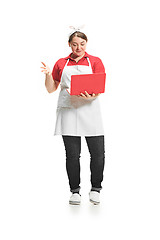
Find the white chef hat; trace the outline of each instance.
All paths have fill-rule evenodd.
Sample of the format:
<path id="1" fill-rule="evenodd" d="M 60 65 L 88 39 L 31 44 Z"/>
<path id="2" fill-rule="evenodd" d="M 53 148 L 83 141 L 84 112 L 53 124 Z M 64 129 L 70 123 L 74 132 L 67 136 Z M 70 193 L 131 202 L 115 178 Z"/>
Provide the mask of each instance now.
<path id="1" fill-rule="evenodd" d="M 84 33 L 85 32 L 81 30 L 84 29 L 85 25 L 84 23 L 83 25 L 79 26 L 69 26 L 70 30 L 71 29 L 73 30 L 69 33 L 68 37 L 70 37 L 73 33 L 77 31 L 82 32 Z"/>

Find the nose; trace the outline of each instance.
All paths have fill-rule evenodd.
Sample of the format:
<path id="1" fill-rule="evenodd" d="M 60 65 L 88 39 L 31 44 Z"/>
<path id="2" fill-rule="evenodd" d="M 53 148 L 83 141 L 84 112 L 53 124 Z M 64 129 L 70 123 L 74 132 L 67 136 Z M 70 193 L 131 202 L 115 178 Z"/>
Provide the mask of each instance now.
<path id="1" fill-rule="evenodd" d="M 80 48 L 80 45 L 77 45 L 77 50 L 81 49 Z"/>

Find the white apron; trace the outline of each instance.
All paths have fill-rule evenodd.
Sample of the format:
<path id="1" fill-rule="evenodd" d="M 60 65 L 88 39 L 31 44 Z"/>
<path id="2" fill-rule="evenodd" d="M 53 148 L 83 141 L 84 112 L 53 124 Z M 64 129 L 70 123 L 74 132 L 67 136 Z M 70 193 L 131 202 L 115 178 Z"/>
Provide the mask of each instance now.
<path id="1" fill-rule="evenodd" d="M 87 59 L 89 63 L 89 66 L 81 65 L 77 65 L 67 66 L 69 58 L 63 70 L 60 83 L 61 89 L 58 100 L 56 115 L 57 119 L 56 120 L 55 130 L 54 135 L 61 135 L 84 136 L 91 136 L 104 135 L 103 125 L 102 121 L 100 108 L 99 101 L 98 97 L 94 99 L 87 100 L 77 96 L 72 96 L 65 90 L 70 87 L 71 75 L 86 74 L 93 74 L 91 64 L 88 57 Z"/>

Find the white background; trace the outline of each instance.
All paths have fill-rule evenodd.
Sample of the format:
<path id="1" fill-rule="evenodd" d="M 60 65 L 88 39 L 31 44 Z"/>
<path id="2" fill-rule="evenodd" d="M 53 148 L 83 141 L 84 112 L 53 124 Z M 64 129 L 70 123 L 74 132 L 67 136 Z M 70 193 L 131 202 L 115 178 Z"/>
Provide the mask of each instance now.
<path id="1" fill-rule="evenodd" d="M 88 238 L 93 239 L 123 240 L 160 239 L 159 227 L 160 223 L 160 145 L 160 116 L 159 112 L 160 92 L 160 37 L 159 24 L 160 18 L 158 0 L 145 0 L 75 1 L 48 1 L 24 1 L 16 0 L 14 1 L 2 1 L 0 8 L 1 36 L 0 51 L 0 95 L 1 113 L 0 136 L 1 140 L 0 163 L 0 239 L 5 240 L 15 239 L 19 240 L 84 239 Z M 81 172 L 81 184 L 82 204 L 78 207 L 69 206 L 68 202 L 70 195 L 68 181 L 65 168 L 65 151 L 61 136 L 53 136 L 56 117 L 56 107 L 59 90 L 49 95 L 44 84 L 45 77 L 40 68 L 42 60 L 52 68 L 59 58 L 67 56 L 70 52 L 67 42 L 68 26 L 77 24 L 86 24 L 88 39 L 87 53 L 101 58 L 106 68 L 107 78 L 106 92 L 100 98 L 105 130 L 106 142 L 106 161 L 100 206 L 92 206 L 87 199 L 90 188 L 89 153 L 85 141 L 82 137 Z"/>

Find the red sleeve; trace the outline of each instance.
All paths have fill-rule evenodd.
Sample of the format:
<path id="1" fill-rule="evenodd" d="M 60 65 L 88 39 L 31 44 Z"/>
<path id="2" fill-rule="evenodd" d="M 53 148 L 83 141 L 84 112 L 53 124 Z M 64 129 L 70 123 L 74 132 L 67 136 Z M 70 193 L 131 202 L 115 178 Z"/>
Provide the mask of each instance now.
<path id="1" fill-rule="evenodd" d="M 105 73 L 105 68 L 100 58 L 97 58 L 94 64 L 93 69 L 93 73 Z"/>
<path id="2" fill-rule="evenodd" d="M 58 65 L 58 61 L 57 61 L 54 66 L 52 71 L 52 75 L 53 79 L 59 82 L 60 82 L 60 70 Z"/>

